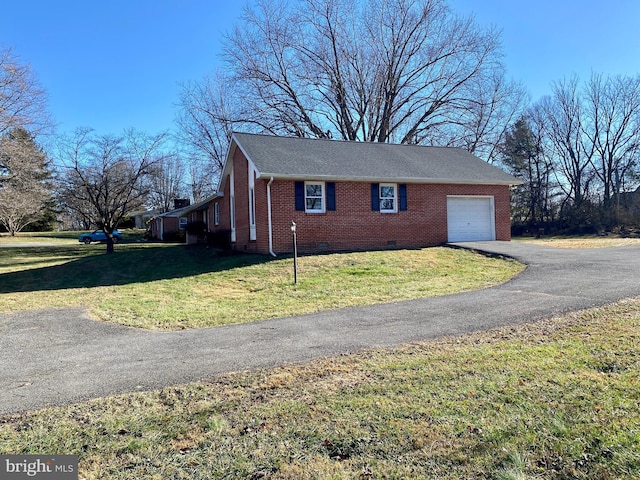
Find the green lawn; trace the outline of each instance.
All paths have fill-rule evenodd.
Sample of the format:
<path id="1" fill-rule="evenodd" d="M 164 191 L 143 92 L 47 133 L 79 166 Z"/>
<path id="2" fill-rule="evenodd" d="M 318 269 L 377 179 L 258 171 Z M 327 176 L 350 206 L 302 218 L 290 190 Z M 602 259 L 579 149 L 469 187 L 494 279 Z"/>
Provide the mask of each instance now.
<path id="1" fill-rule="evenodd" d="M 541 322 L 383 350 L 375 350 L 274 369 L 231 374 L 209 383 L 198 383 L 92 401 L 81 404 L 0 418 L 0 453 L 25 454 L 60 453 L 80 455 L 80 479 L 374 479 L 493 479 L 497 480 L 554 479 L 640 479 L 640 297 L 612 305 Z"/>
<path id="2" fill-rule="evenodd" d="M 117 245 L 114 255 L 105 255 L 105 245 L 79 245 L 75 232 L 66 239 L 55 237 L 55 245 L 20 248 L 0 248 L 0 312 L 52 307 L 86 306 L 93 318 L 132 326 L 154 329 L 175 329 L 223 325 L 353 306 L 405 300 L 483 288 L 506 281 L 524 268 L 515 261 L 488 257 L 467 251 L 442 247 L 414 250 L 380 251 L 299 257 L 299 284 L 293 285 L 292 259 L 245 255 L 221 255 L 216 250 L 182 245 L 133 242 Z M 47 241 L 47 235 L 38 235 L 38 241 Z"/>

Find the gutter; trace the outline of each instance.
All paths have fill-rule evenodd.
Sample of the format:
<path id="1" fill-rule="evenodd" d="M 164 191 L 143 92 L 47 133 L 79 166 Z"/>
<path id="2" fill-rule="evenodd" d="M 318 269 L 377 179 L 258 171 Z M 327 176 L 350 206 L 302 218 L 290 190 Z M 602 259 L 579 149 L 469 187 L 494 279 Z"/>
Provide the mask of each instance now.
<path id="1" fill-rule="evenodd" d="M 275 178 L 272 175 L 267 185 L 267 196 L 268 218 L 268 232 L 269 248 L 269 252 L 273 257 L 277 257 L 273 249 L 273 236 L 272 219 L 271 196 L 271 185 Z"/>
<path id="2" fill-rule="evenodd" d="M 276 177 L 281 180 L 320 181 L 330 181 L 341 182 L 346 181 L 376 183 L 396 183 L 419 184 L 434 184 L 438 185 L 443 184 L 466 185 L 491 185 L 495 186 L 500 185 L 518 185 L 524 182 L 516 178 L 503 180 L 495 179 L 490 179 L 472 178 L 466 179 L 444 178 L 399 177 L 383 177 L 361 176 L 344 176 L 313 174 L 303 175 L 299 174 L 265 173 L 261 173 L 258 178 L 262 177 L 266 178 L 270 177 L 272 178 Z"/>

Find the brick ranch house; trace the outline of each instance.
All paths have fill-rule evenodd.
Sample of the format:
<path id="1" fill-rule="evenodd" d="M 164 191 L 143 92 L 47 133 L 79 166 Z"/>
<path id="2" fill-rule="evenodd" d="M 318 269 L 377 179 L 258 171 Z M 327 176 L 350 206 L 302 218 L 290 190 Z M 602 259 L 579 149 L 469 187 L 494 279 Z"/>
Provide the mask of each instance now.
<path id="1" fill-rule="evenodd" d="M 190 210 L 190 206 L 188 206 L 159 214 L 153 217 L 150 222 L 152 238 L 159 240 L 165 240 L 170 237 L 170 235 L 185 228 L 187 223 L 188 218 L 187 216 Z"/>
<path id="2" fill-rule="evenodd" d="M 207 220 L 208 230 L 214 233 L 228 232 L 234 250 L 274 255 L 293 252 L 291 222 L 296 222 L 298 249 L 304 252 L 426 247 L 451 242 L 482 240 L 511 240 L 510 187 L 520 181 L 462 149 L 283 137 L 236 133 L 232 137 L 216 195 L 208 203 Z"/>
<path id="3" fill-rule="evenodd" d="M 213 200 L 216 200 L 219 196 L 215 195 L 197 203 L 179 208 L 154 216 L 150 221 L 151 238 L 158 240 L 176 240 L 183 235 L 187 243 L 195 243 L 198 239 L 197 235 L 190 234 L 187 230 L 187 226 L 190 222 L 201 221 L 208 227 L 209 223 L 209 214 L 208 210 Z"/>

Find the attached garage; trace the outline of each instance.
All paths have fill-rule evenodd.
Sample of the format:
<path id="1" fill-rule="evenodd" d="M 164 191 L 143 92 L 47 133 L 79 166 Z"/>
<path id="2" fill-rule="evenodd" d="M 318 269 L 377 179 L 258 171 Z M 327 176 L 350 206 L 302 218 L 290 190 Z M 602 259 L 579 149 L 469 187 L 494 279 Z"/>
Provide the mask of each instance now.
<path id="1" fill-rule="evenodd" d="M 447 216 L 448 242 L 483 241 L 496 239 L 494 198 L 490 196 L 447 196 Z"/>

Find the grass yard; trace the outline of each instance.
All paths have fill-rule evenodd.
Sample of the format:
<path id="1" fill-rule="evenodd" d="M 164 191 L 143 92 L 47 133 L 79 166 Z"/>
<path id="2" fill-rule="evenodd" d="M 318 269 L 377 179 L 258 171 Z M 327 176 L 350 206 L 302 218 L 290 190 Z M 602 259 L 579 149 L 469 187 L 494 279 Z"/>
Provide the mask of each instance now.
<path id="1" fill-rule="evenodd" d="M 0 454 L 79 454 L 81 479 L 357 479 L 391 478 L 521 480 L 526 479 L 640 479 L 640 297 L 612 305 L 536 323 L 417 344 L 389 350 L 375 350 L 281 368 L 227 375 L 211 383 L 198 383 L 92 401 L 81 404 L 0 418 Z"/>
<path id="2" fill-rule="evenodd" d="M 455 293 L 466 290 L 485 288 L 505 281 L 522 271 L 523 266 L 515 261 L 488 257 L 467 251 L 441 247 L 425 249 L 351 253 L 300 257 L 298 263 L 299 283 L 294 286 L 292 259 L 245 255 L 222 256 L 212 249 L 171 244 L 124 243 L 117 245 L 114 255 L 104 255 L 105 245 L 80 245 L 75 234 L 65 240 L 56 237 L 54 245 L 0 248 L 0 312 L 54 307 L 85 306 L 93 318 L 148 329 L 173 329 L 202 327 L 238 323 L 346 307 L 388 302 Z M 49 237 L 40 234 L 37 242 L 46 242 Z"/>
<path id="3" fill-rule="evenodd" d="M 75 244 L 79 235 L 82 232 L 19 232 L 14 236 L 12 236 L 7 233 L 0 234 L 0 246 L 4 246 L 20 244 L 32 244 L 63 245 Z"/>

